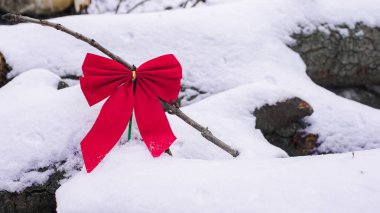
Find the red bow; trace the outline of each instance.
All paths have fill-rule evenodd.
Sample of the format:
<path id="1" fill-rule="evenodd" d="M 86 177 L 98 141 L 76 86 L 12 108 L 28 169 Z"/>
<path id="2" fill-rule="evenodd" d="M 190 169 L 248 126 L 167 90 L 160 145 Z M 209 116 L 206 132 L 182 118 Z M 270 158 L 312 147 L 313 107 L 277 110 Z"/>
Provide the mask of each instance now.
<path id="1" fill-rule="evenodd" d="M 125 130 L 133 110 L 135 115 L 138 127 L 141 135 L 148 149 L 154 157 L 160 156 L 176 139 L 171 129 L 159 99 L 169 102 L 176 99 L 180 90 L 180 80 L 182 76 L 182 69 L 180 64 L 173 55 L 164 55 L 153 59 L 143 64 L 134 72 L 114 60 L 88 53 L 84 61 L 82 68 L 84 76 L 80 80 L 80 85 L 90 107 L 108 97 L 109 97 L 103 106 L 93 126 L 81 143 L 82 152 L 87 172 L 91 172 L 114 146 L 120 138 Z M 133 78 L 136 77 L 135 91 L 133 91 Z"/>

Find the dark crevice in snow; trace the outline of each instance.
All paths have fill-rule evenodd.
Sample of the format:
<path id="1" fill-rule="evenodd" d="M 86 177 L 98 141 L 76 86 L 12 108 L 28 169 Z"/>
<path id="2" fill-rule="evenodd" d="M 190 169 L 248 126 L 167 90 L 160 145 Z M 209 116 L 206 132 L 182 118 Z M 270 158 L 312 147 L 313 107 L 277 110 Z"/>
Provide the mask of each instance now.
<path id="1" fill-rule="evenodd" d="M 65 75 L 60 77 L 63 79 L 78 80 L 79 80 L 81 76 L 71 75 Z"/>
<path id="2" fill-rule="evenodd" d="M 205 97 L 208 93 L 193 86 L 183 85 L 181 85 L 181 90 L 178 98 L 178 102 L 179 102 L 181 106 L 185 106 L 193 103 Z"/>
<path id="3" fill-rule="evenodd" d="M 64 172 L 55 170 L 54 172 L 44 184 L 38 185 L 33 185 L 20 192 L 14 192 L 0 191 L 0 213 L 18 212 L 27 213 L 33 213 L 37 212 L 42 213 L 47 213 L 56 212 L 56 208 L 57 206 L 55 196 L 56 191 L 60 185 L 60 180 L 65 179 Z"/>
<path id="4" fill-rule="evenodd" d="M 375 108 L 380 109 L 380 94 L 375 88 L 379 86 L 380 85 L 363 85 L 361 86 L 340 87 L 327 87 L 325 88 L 329 90 L 340 96 L 359 102 Z"/>
<path id="5" fill-rule="evenodd" d="M 7 75 L 11 70 L 12 69 L 6 62 L 5 58 L 1 52 L 0 53 L 0 87 L 4 86 L 6 83 L 10 81 L 10 79 L 7 79 Z"/>

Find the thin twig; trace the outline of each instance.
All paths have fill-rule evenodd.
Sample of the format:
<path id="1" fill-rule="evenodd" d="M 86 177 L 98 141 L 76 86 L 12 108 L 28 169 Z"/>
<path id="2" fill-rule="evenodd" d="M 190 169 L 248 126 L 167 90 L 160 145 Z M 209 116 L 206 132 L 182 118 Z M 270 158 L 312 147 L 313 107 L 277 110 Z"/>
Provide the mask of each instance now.
<path id="1" fill-rule="evenodd" d="M 200 132 L 202 136 L 208 140 L 224 150 L 230 154 L 234 157 L 237 157 L 239 154 L 239 152 L 228 145 L 219 139 L 214 136 L 210 130 L 206 127 L 204 127 L 192 119 L 184 113 L 177 107 L 170 104 L 164 101 L 160 101 L 164 106 L 164 108 L 168 109 L 168 112 L 177 116 L 187 123 L 188 124 Z"/>
<path id="2" fill-rule="evenodd" d="M 119 0 L 119 1 L 115 10 L 115 14 L 118 14 L 118 12 L 120 8 L 121 4 L 124 0 Z"/>
<path id="3" fill-rule="evenodd" d="M 185 8 L 186 8 L 187 4 L 190 0 L 186 0 L 186 1 L 180 4 L 180 7 Z"/>
<path id="4" fill-rule="evenodd" d="M 205 3 L 207 1 L 205 0 L 198 0 L 190 7 L 194 7 L 198 5 L 197 4 L 201 2 Z"/>
<path id="5" fill-rule="evenodd" d="M 20 22 L 28 22 L 38 24 L 45 26 L 51 27 L 69 34 L 89 44 L 102 52 L 106 55 L 118 62 L 122 64 L 131 70 L 135 70 L 134 65 L 131 65 L 125 61 L 102 46 L 97 42 L 93 39 L 91 39 L 77 32 L 75 32 L 67 28 L 60 24 L 54 23 L 44 20 L 40 20 L 32 18 L 25 16 L 13 14 L 8 13 L 2 16 L 2 19 L 9 21 Z M 177 116 L 194 128 L 199 131 L 200 131 L 202 136 L 211 142 L 235 157 L 239 155 L 239 152 L 220 140 L 214 136 L 208 128 L 202 126 L 189 117 L 185 114 L 176 106 L 174 106 L 162 100 L 163 108 L 169 109 L 169 113 Z"/>
<path id="6" fill-rule="evenodd" d="M 126 14 L 130 13 L 138 7 L 142 5 L 148 1 L 151 1 L 149 0 L 144 0 L 140 2 L 133 6 L 129 9 L 128 9 L 126 13 L 128 13 Z"/>

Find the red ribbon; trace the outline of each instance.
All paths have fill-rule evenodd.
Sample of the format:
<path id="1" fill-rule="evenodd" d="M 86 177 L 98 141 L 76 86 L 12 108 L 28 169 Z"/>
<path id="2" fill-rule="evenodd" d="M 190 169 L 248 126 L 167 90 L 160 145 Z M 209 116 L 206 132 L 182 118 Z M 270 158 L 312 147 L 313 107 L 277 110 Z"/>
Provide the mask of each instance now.
<path id="1" fill-rule="evenodd" d="M 146 62 L 136 69 L 136 80 L 135 93 L 133 90 L 132 71 L 116 61 L 96 55 L 87 53 L 82 68 L 84 76 L 80 80 L 80 85 L 90 107 L 108 97 L 109 97 L 103 106 L 93 126 L 81 143 L 82 152 L 87 172 L 91 172 L 114 146 L 119 140 L 126 128 L 133 111 L 135 115 L 138 127 L 141 135 L 146 145 L 153 157 L 160 156 L 176 139 L 171 129 L 159 99 L 161 99 L 169 103 L 177 98 L 180 90 L 180 80 L 182 77 L 182 69 L 180 64 L 174 56 L 170 54 L 158 57 Z"/>

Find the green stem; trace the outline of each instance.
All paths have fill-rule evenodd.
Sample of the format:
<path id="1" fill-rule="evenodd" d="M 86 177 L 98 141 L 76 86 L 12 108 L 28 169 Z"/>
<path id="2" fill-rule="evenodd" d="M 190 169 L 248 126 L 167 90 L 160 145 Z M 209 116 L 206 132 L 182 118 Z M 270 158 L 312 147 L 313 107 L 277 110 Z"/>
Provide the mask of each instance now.
<path id="1" fill-rule="evenodd" d="M 132 114 L 129 122 L 128 135 L 128 140 L 126 141 L 130 141 L 131 137 L 132 129 L 132 120 L 133 114 Z"/>
<path id="2" fill-rule="evenodd" d="M 132 123 L 133 113 L 132 111 L 131 117 L 129 122 L 128 133 L 128 137 L 127 141 L 130 141 L 132 132 Z M 134 79 L 133 84 L 133 94 L 135 93 L 136 87 L 136 81 L 138 80 Z M 133 65 L 132 64 L 133 70 L 136 70 L 135 66 Z"/>

